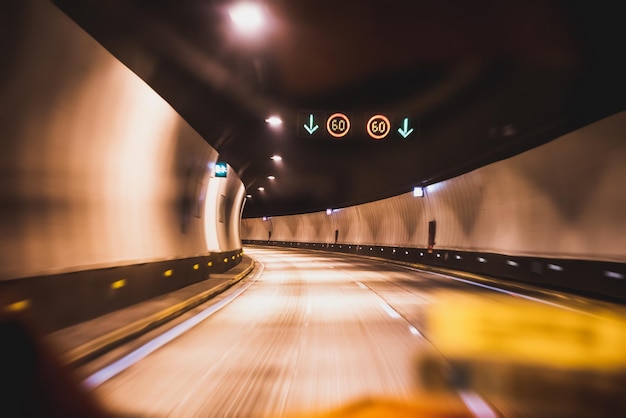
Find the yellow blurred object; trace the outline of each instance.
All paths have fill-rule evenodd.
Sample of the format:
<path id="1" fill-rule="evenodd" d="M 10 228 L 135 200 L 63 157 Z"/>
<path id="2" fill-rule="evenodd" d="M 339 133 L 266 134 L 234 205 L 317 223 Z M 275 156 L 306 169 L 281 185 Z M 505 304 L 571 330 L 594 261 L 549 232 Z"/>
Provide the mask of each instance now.
<path id="1" fill-rule="evenodd" d="M 388 399 L 366 399 L 355 402 L 326 413 L 301 415 L 297 418 L 379 418 L 383 417 L 404 418 L 414 418 L 418 417 L 429 418 L 469 418 L 473 416 L 456 397 L 448 396 L 430 396 L 425 399 L 418 399 L 410 401 L 404 401 Z"/>
<path id="2" fill-rule="evenodd" d="M 614 369 L 626 366 L 626 319 L 610 311 L 598 312 L 593 316 L 540 303 L 492 295 L 488 298 L 476 296 L 446 294 L 437 298 L 437 302 L 428 311 L 428 337 L 447 358 L 464 359 L 487 358 L 500 361 L 523 363 L 565 368 L 592 369 Z"/>

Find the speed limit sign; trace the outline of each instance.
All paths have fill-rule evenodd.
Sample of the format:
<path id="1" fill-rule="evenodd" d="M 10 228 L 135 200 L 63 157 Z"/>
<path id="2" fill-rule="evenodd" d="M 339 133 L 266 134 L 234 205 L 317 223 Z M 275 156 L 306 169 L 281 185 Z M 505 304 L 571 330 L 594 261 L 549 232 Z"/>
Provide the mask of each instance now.
<path id="1" fill-rule="evenodd" d="M 340 113 L 335 113 L 328 118 L 326 124 L 327 128 L 327 132 L 332 136 L 336 138 L 341 138 L 347 135 L 350 129 L 350 121 L 348 117 L 344 114 Z"/>
<path id="2" fill-rule="evenodd" d="M 369 136 L 376 140 L 380 140 L 384 138 L 388 135 L 391 130 L 391 125 L 389 120 L 386 116 L 378 114 L 371 117 L 368 121 L 366 127 L 367 132 Z"/>

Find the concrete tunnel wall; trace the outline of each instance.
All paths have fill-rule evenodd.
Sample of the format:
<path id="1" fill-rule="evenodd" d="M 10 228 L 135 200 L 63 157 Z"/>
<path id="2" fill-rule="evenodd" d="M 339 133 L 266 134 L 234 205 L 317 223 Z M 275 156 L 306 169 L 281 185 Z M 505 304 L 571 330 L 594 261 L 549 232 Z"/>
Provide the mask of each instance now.
<path id="1" fill-rule="evenodd" d="M 587 291 L 605 293 L 619 292 L 626 297 L 623 278 L 626 250 L 626 112 L 622 112 L 563 136 L 542 146 L 451 179 L 426 187 L 425 197 L 413 197 L 412 192 L 379 201 L 341 209 L 328 215 L 324 212 L 279 217 L 247 219 L 242 220 L 242 238 L 249 243 L 267 241 L 271 230 L 271 241 L 294 243 L 335 244 L 335 231 L 339 230 L 337 244 L 350 244 L 384 247 L 428 249 L 428 222 L 436 220 L 436 236 L 433 250 L 450 250 L 450 256 L 466 257 L 467 253 L 551 259 L 582 260 L 610 263 L 610 268 L 603 264 L 600 281 L 610 281 L 605 290 L 596 289 L 594 283 L 586 283 Z M 580 288 L 571 283 L 555 281 L 558 286 Z M 582 274 L 581 265 L 576 268 Z"/>
<path id="2" fill-rule="evenodd" d="M 4 292 L 54 310 L 56 305 L 34 301 L 38 281 L 25 278 L 51 277 L 50 284 L 72 277 L 73 288 L 106 272 L 102 287 L 108 307 L 89 313 L 88 317 L 207 277 L 211 260 L 221 264 L 223 258 L 214 254 L 240 255 L 239 219 L 245 186 L 231 169 L 226 179 L 212 177 L 218 153 L 174 111 L 171 106 L 49 1 L 3 1 L 0 21 L 6 34 L 0 46 L 4 60 L 0 81 L 0 133 L 2 142 L 0 188 L 0 280 Z M 118 293 L 134 293 L 127 297 L 110 295 L 109 281 L 122 279 L 130 283 Z M 95 290 L 85 289 L 74 296 L 97 305 Z M 120 270 L 120 266 L 144 266 L 142 270 Z M 62 325 L 72 322 L 72 312 L 66 312 Z M 151 264 L 160 266 L 153 273 L 146 270 Z M 89 272 L 84 276 L 66 275 L 74 272 Z M 191 266 L 179 265 L 181 260 L 190 260 Z M 170 277 L 160 277 L 169 269 Z"/>

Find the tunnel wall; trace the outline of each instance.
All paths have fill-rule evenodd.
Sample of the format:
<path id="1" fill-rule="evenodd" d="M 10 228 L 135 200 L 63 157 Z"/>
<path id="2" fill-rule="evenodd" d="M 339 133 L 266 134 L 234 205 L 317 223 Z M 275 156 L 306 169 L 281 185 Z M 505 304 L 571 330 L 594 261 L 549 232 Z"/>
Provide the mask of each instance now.
<path id="1" fill-rule="evenodd" d="M 366 246 L 365 250 L 396 257 L 408 250 L 419 249 L 419 261 L 441 264 L 443 259 L 461 268 L 468 263 L 459 261 L 473 259 L 467 269 L 518 279 L 605 294 L 619 292 L 626 298 L 623 276 L 626 257 L 626 112 L 622 112 L 568 134 L 542 146 L 505 160 L 497 162 L 452 179 L 428 186 L 423 197 L 413 197 L 412 192 L 387 199 L 333 211 L 331 215 L 316 213 L 260 219 L 243 219 L 242 236 L 245 242 L 267 242 L 270 229 L 272 241 L 302 243 L 346 250 L 343 244 L 350 245 L 351 249 Z M 429 251 L 429 221 L 436 221 L 435 243 Z M 499 263 L 475 262 L 487 255 L 500 257 Z M 519 274 L 508 274 L 512 267 L 518 267 Z M 520 263 L 528 265 L 523 272 Z M 335 244 L 335 230 L 339 236 Z"/>
<path id="2" fill-rule="evenodd" d="M 0 289 L 11 306 L 29 306 L 52 317 L 55 311 L 61 319 L 49 321 L 57 328 L 206 278 L 211 271 L 222 271 L 240 261 L 239 220 L 244 188 L 234 171 L 230 170 L 227 178 L 215 178 L 212 173 L 219 154 L 145 83 L 48 1 L 12 1 L 2 2 L 0 18 L 3 34 L 0 46 L 4 60 L 0 75 L 0 133 L 2 142 L 0 188 Z M 230 262 L 223 263 L 224 254 Z"/>

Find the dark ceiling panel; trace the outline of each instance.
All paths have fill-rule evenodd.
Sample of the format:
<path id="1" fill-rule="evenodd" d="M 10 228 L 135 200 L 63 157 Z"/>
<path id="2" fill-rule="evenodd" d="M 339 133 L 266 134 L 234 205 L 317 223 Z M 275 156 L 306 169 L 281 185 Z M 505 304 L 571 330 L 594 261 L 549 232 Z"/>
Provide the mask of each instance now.
<path id="1" fill-rule="evenodd" d="M 272 21 L 267 33 L 247 42 L 234 33 L 227 10 L 234 4 L 224 1 L 177 0 L 55 0 L 56 4 L 167 100 L 237 171 L 252 196 L 246 204 L 244 217 L 309 212 L 361 203 L 409 191 L 413 186 L 429 184 L 526 150 L 602 117 L 624 109 L 626 94 L 622 45 L 625 38 L 617 10 L 583 1 L 418 1 L 269 1 L 260 3 Z M 325 116 L 340 110 L 354 117 L 352 134 L 341 139 L 298 136 L 299 115 L 309 110 Z M 381 141 L 374 141 L 365 134 L 365 119 L 378 112 L 391 116 L 396 130 L 409 115 L 414 132 L 404 141 L 397 134 Z M 271 129 L 263 120 L 271 114 L 279 114 L 284 122 L 280 130 Z M 275 153 L 284 159 L 279 165 L 269 159 Z"/>

